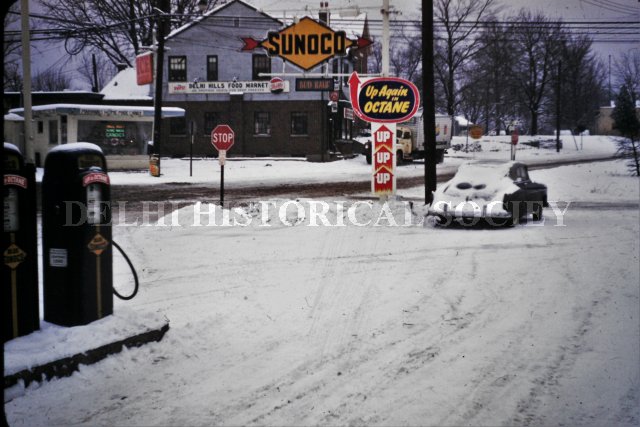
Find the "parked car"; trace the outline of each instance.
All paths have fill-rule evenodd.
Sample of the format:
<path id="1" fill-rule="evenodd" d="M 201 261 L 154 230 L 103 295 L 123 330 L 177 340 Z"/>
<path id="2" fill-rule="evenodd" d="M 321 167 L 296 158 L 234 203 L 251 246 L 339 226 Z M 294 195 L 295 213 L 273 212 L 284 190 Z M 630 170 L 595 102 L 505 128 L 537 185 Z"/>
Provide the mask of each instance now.
<path id="1" fill-rule="evenodd" d="M 527 165 L 520 162 L 473 161 L 462 164 L 453 178 L 438 188 L 434 194 L 434 200 L 429 210 L 429 214 L 438 218 L 438 223 L 447 224 L 454 220 L 462 220 L 464 224 L 475 223 L 482 219 L 491 225 L 505 225 L 512 226 L 518 223 L 521 218 L 526 218 L 530 213 L 535 221 L 541 220 L 543 215 L 543 207 L 548 207 L 547 196 L 547 187 L 543 184 L 532 182 L 529 177 Z"/>

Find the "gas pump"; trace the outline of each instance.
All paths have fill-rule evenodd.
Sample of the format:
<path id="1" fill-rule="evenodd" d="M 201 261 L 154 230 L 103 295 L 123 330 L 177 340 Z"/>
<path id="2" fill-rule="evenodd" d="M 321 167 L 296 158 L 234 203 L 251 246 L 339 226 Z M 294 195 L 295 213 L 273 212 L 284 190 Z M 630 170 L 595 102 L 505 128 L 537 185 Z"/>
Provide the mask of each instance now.
<path id="1" fill-rule="evenodd" d="M 4 165 L 3 190 L 4 198 L 4 214 L 2 244 L 2 251 L 4 259 L 2 268 L 3 306 L 3 342 L 31 333 L 39 328 L 38 270 L 37 255 L 37 232 L 35 166 L 25 164 L 24 159 L 18 148 L 12 144 L 4 143 L 3 159 Z"/>
<path id="2" fill-rule="evenodd" d="M 49 322 L 65 326 L 84 325 L 113 313 L 112 258 L 112 242 L 110 196 L 110 184 L 105 157 L 98 146 L 90 143 L 72 143 L 59 146 L 51 150 L 46 158 L 42 187 L 43 261 L 44 319 Z"/>

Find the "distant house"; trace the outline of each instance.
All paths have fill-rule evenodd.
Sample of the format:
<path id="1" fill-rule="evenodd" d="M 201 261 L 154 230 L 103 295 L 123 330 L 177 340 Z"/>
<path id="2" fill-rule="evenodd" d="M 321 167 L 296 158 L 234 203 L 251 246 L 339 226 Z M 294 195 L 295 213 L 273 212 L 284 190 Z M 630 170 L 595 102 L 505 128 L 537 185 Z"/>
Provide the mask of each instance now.
<path id="1" fill-rule="evenodd" d="M 613 101 L 610 106 L 601 106 L 597 114 L 596 121 L 596 134 L 601 135 L 620 135 L 614 128 L 614 121 L 612 117 L 613 110 L 615 107 Z M 640 102 L 636 102 L 636 114 L 640 120 Z"/>

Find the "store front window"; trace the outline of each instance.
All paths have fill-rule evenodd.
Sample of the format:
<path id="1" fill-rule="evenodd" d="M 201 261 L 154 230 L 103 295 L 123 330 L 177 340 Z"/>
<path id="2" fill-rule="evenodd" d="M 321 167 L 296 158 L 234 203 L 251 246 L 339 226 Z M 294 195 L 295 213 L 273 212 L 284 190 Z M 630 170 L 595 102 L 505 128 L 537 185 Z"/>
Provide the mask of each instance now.
<path id="1" fill-rule="evenodd" d="M 152 122 L 110 121 L 78 120 L 78 141 L 89 142 L 99 145 L 102 149 L 105 155 L 134 155 L 147 154 L 147 144 L 152 138 Z"/>

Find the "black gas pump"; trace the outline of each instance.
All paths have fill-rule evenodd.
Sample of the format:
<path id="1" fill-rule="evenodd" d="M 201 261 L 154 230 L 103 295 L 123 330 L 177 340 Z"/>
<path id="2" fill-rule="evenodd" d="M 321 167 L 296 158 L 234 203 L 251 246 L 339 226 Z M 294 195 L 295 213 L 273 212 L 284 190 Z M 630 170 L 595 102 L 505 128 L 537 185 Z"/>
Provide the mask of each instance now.
<path id="1" fill-rule="evenodd" d="M 24 159 L 18 148 L 12 144 L 4 143 L 3 157 L 4 169 L 3 191 L 4 197 L 4 223 L 2 239 L 2 251 L 4 258 L 2 269 L 3 307 L 3 342 L 19 336 L 27 335 L 39 328 L 38 268 L 37 249 L 36 186 L 35 177 L 35 166 L 25 164 Z"/>
<path id="2" fill-rule="evenodd" d="M 90 143 L 72 143 L 59 146 L 51 150 L 46 159 L 42 184 L 43 268 L 44 319 L 49 322 L 66 326 L 84 325 L 113 313 L 112 260 L 112 241 L 110 195 L 110 184 L 105 157 L 98 146 Z"/>

